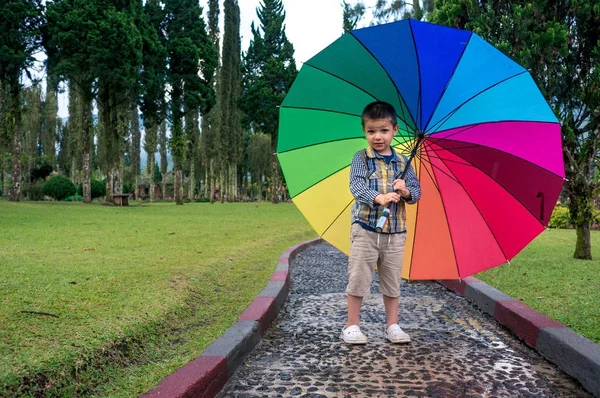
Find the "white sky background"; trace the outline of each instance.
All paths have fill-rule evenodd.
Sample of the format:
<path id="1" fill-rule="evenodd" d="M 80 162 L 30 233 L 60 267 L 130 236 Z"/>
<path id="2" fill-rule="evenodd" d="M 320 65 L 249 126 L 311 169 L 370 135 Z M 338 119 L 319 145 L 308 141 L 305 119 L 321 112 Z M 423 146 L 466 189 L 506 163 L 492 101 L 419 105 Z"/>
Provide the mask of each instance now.
<path id="1" fill-rule="evenodd" d="M 301 68 L 302 64 L 341 36 L 343 32 L 342 23 L 343 14 L 341 0 L 283 0 L 284 9 L 286 14 L 285 25 L 286 36 L 293 45 L 295 51 L 294 55 L 297 68 Z M 238 0 L 240 11 L 240 31 L 242 51 L 246 52 L 252 38 L 251 27 L 252 21 L 258 29 L 260 25 L 256 11 L 264 3 L 260 0 Z M 59 100 L 59 116 L 67 117 L 67 96 L 63 94 Z M 224 33 L 222 23 L 224 12 L 221 0 L 220 18 L 221 22 L 220 30 L 221 38 Z M 203 15 L 206 16 L 208 8 L 208 0 L 200 0 L 203 10 Z M 376 0 L 368 0 L 363 2 L 368 6 L 374 4 Z M 360 26 L 364 26 L 366 22 L 363 20 Z M 356 3 L 352 0 L 348 3 Z"/>

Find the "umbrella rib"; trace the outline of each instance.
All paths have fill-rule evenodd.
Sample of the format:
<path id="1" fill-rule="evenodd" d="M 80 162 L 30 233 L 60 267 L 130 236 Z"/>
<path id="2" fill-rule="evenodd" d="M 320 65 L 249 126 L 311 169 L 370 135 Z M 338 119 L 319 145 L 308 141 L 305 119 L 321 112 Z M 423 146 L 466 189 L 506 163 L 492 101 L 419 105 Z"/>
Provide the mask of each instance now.
<path id="1" fill-rule="evenodd" d="M 422 162 L 427 163 L 432 167 L 432 172 L 434 167 L 435 168 L 446 175 L 448 177 L 453 180 L 455 180 L 456 179 L 452 176 L 448 174 L 442 169 L 438 166 L 437 166 L 432 162 L 428 160 L 425 160 L 420 157 L 419 157 Z M 428 151 L 428 158 L 436 158 L 438 157 L 432 156 Z M 439 188 L 436 184 L 436 188 L 438 189 L 438 192 L 441 192 Z M 432 148 L 429 149 L 434 152 L 436 151 Z"/>
<path id="2" fill-rule="evenodd" d="M 443 159 L 440 158 L 440 161 L 447 167 L 449 172 L 454 176 L 454 179 L 466 194 L 473 205 L 486 225 L 488 229 L 492 235 L 507 262 L 510 261 L 494 232 L 485 218 L 481 212 L 481 211 L 463 184 L 459 181 Z M 457 261 L 457 269 L 458 267 L 458 259 Z M 431 148 L 434 152 L 436 151 L 432 148 Z M 444 209 L 445 212 L 445 206 Z"/>
<path id="3" fill-rule="evenodd" d="M 418 73 L 418 80 L 419 86 L 418 99 L 417 114 L 415 118 L 419 121 L 419 125 L 417 126 L 417 130 L 420 130 L 422 123 L 422 92 L 421 71 L 419 59 L 419 55 L 417 49 L 417 47 L 411 20 L 409 20 L 409 26 L 414 47 Z"/>
<path id="4" fill-rule="evenodd" d="M 453 116 L 457 113 L 459 109 L 472 100 L 478 96 L 491 89 L 511 79 L 519 76 L 527 72 L 526 70 L 516 74 L 512 76 L 506 78 L 498 82 L 475 94 L 460 104 L 453 110 L 447 114 L 447 115 L 425 131 L 429 132 L 430 131 L 434 133 Z"/>
<path id="5" fill-rule="evenodd" d="M 438 186 L 438 190 L 442 204 L 442 208 L 444 212 L 445 216 L 446 224 L 450 240 L 451 241 L 452 251 L 454 255 L 454 259 L 455 261 L 457 274 L 460 280 L 460 271 L 454 243 L 453 237 L 449 222 L 448 217 L 444 203 L 444 198 Z M 427 153 L 428 151 L 428 156 L 431 156 L 429 151 L 435 152 L 434 148 L 429 147 L 429 149 L 424 148 Z M 431 161 L 432 168 L 432 172 L 434 172 L 433 168 L 434 166 Z M 446 174 L 441 168 L 437 167 L 438 169 Z M 456 176 L 454 178 L 450 177 L 451 179 L 455 180 Z M 432 178 L 432 180 L 437 182 L 437 180 Z"/>
<path id="6" fill-rule="evenodd" d="M 524 208 L 533 216 L 535 220 L 545 227 L 537 215 L 532 212 L 528 207 L 499 181 L 489 175 L 486 171 L 464 159 L 463 157 L 455 153 L 448 149 L 444 148 L 446 150 L 453 153 L 453 154 L 469 164 L 474 168 L 480 171 L 491 179 L 501 187 L 505 191 L 517 201 Z M 489 148 L 491 149 L 508 155 L 529 163 L 534 166 L 540 168 L 548 173 L 552 174 L 557 177 L 564 180 L 564 178 L 552 172 L 526 160 L 505 152 L 499 151 L 493 148 Z"/>
<path id="7" fill-rule="evenodd" d="M 523 158 L 519 156 L 513 154 L 509 152 L 503 151 L 486 145 L 476 144 L 447 148 L 439 144 L 446 141 L 463 144 L 469 144 L 462 141 L 439 139 L 437 142 L 428 144 L 436 144 L 445 150 L 452 153 L 457 156 L 464 160 L 463 157 L 453 151 L 457 149 L 462 149 L 485 148 L 512 157 L 527 163 L 538 168 L 542 169 L 547 172 L 559 178 L 564 179 L 564 177 L 559 175 L 554 172 L 547 169 L 529 160 Z M 470 166 L 475 168 L 485 173 L 485 171 L 469 162 L 467 162 Z"/>
<path id="8" fill-rule="evenodd" d="M 279 107 L 282 108 L 303 110 L 318 111 L 332 113 L 344 115 L 352 116 L 360 118 L 362 116 L 359 114 L 357 114 L 346 112 L 334 110 L 325 109 L 308 107 L 296 106 L 283 105 Z"/>
<path id="9" fill-rule="evenodd" d="M 391 77 L 389 73 L 386 69 L 381 63 L 377 57 L 375 57 L 373 53 L 354 35 L 353 31 L 348 32 L 353 36 L 358 43 L 371 55 L 372 59 L 376 61 L 380 65 L 381 69 L 385 72 L 388 78 L 393 85 L 395 89 L 401 100 L 400 103 L 401 107 L 403 105 L 408 109 L 408 104 L 404 97 L 398 88 L 395 81 Z M 414 122 L 416 128 L 416 121 L 412 117 L 409 112 L 410 119 Z M 403 120 L 408 127 L 412 127 L 407 124 L 405 120 Z M 419 129 L 417 128 L 413 130 L 415 132 Z M 402 110 L 403 114 L 405 112 Z M 416 53 L 416 47 L 415 50 Z"/>
<path id="10" fill-rule="evenodd" d="M 487 121 L 475 123 L 458 127 L 456 131 L 446 136 L 439 138 L 434 136 L 444 133 L 444 132 L 449 130 L 443 130 L 432 133 L 427 134 L 429 141 L 436 142 L 442 140 L 446 140 L 462 133 L 469 130 L 480 126 L 492 124 L 509 123 L 526 123 L 531 122 L 543 124 L 558 124 L 558 122 L 543 121 L 521 120 L 503 120 L 501 121 Z"/>
<path id="11" fill-rule="evenodd" d="M 375 100 L 380 101 L 378 97 L 355 84 L 341 77 L 323 69 L 308 63 L 303 64 L 327 74 L 348 84 L 354 87 L 368 95 Z M 407 128 L 414 130 L 410 125 L 405 119 L 405 115 L 402 109 L 402 117 L 396 112 L 398 118 L 405 124 Z M 342 113 L 341 111 L 336 113 Z M 356 115 L 360 117 L 362 115 Z M 398 92 L 397 86 L 396 91 Z M 309 107 L 305 109 L 310 109 Z M 389 78 L 389 73 L 388 76 Z M 395 88 L 395 83 L 394 86 Z M 289 106 L 284 106 L 287 107 Z"/>
<path id="12" fill-rule="evenodd" d="M 277 152 L 277 155 L 283 154 L 285 153 L 317 146 L 330 143 L 339 142 L 350 140 L 364 139 L 364 137 L 358 136 L 356 137 L 352 137 L 336 139 L 329 141 L 324 141 L 296 147 L 282 151 Z"/>
<path id="13" fill-rule="evenodd" d="M 320 233 L 321 238 L 331 227 L 348 208 L 349 207 L 353 204 L 355 199 L 353 198 L 349 203 L 348 205 L 344 207 L 344 208 L 329 225 L 321 235 Z"/>
<path id="14" fill-rule="evenodd" d="M 438 101 L 430 114 L 426 124 L 424 130 L 427 131 L 427 126 L 430 122 L 437 109 L 451 82 L 457 70 L 464 55 L 472 37 L 473 37 L 473 33 L 471 32 L 469 39 L 464 47 L 451 75 L 446 84 L 440 96 Z"/>

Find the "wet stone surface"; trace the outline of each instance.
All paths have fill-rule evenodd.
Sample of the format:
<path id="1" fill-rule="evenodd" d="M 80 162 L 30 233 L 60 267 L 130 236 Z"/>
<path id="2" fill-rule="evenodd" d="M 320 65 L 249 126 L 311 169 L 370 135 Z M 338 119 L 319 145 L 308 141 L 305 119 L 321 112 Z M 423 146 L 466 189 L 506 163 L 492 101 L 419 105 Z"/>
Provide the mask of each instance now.
<path id="1" fill-rule="evenodd" d="M 365 298 L 361 312 L 361 329 L 370 338 L 366 346 L 350 346 L 340 340 L 339 335 L 346 319 L 346 298 L 345 294 L 347 257 L 325 242 L 304 250 L 292 263 L 292 290 L 276 321 L 221 392 L 219 397 L 487 397 L 590 397 L 578 384 L 517 339 L 486 314 L 481 313 L 464 299 L 455 295 L 436 283 L 403 283 L 400 304 L 400 326 L 412 336 L 410 345 L 393 345 L 383 339 L 385 313 L 375 277 L 370 295 Z"/>

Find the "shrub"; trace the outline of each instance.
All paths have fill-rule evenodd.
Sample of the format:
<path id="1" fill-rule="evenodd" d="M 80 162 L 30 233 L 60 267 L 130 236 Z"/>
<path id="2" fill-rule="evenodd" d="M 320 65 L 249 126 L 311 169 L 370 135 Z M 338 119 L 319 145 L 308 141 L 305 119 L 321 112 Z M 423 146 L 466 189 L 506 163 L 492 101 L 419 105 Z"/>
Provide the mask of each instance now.
<path id="1" fill-rule="evenodd" d="M 34 201 L 39 201 L 43 200 L 44 196 L 42 193 L 42 189 L 43 181 L 37 181 L 23 184 L 23 193 L 25 197 L 29 200 Z"/>
<path id="2" fill-rule="evenodd" d="M 106 195 L 106 184 L 102 182 L 92 179 L 91 182 L 91 196 L 92 200 Z M 82 184 L 79 184 L 77 188 L 77 195 L 83 196 L 82 188 Z"/>
<path id="3" fill-rule="evenodd" d="M 549 222 L 548 227 L 551 228 L 567 228 L 571 226 L 569 215 L 569 211 L 567 207 L 561 205 L 557 205 L 554 209 Z"/>
<path id="4" fill-rule="evenodd" d="M 196 203 L 206 203 L 210 202 L 210 199 L 205 197 L 201 197 L 203 198 L 195 198 L 194 201 Z"/>
<path id="5" fill-rule="evenodd" d="M 83 199 L 83 197 L 77 194 L 73 196 L 69 196 L 64 199 L 64 201 L 70 202 L 75 201 L 82 201 Z"/>
<path id="6" fill-rule="evenodd" d="M 67 178 L 63 176 L 58 175 L 50 179 L 43 184 L 41 190 L 43 195 L 49 196 L 56 200 L 62 200 L 69 196 L 75 195 L 76 191 L 76 185 Z"/>

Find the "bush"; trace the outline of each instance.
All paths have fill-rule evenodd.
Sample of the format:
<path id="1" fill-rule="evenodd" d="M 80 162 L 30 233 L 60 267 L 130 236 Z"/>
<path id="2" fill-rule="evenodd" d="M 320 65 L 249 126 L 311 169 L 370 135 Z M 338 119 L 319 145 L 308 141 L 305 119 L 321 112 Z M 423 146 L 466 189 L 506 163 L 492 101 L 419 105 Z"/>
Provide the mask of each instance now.
<path id="1" fill-rule="evenodd" d="M 77 194 L 73 196 L 69 196 L 64 199 L 64 201 L 69 202 L 78 201 L 82 201 L 83 199 L 83 197 Z"/>
<path id="2" fill-rule="evenodd" d="M 106 195 L 106 184 L 102 182 L 92 179 L 91 182 L 91 196 L 92 200 Z M 82 185 L 83 184 L 79 184 L 77 188 L 77 195 L 83 196 Z"/>
<path id="3" fill-rule="evenodd" d="M 198 198 L 194 199 L 194 202 L 197 203 L 206 203 L 210 202 L 210 199 L 205 197 L 201 197 L 203 198 Z"/>
<path id="4" fill-rule="evenodd" d="M 569 212 L 567 206 L 557 205 L 554 209 L 549 222 L 548 227 L 551 228 L 568 228 L 571 226 Z"/>
<path id="5" fill-rule="evenodd" d="M 25 183 L 23 185 L 23 194 L 28 200 L 35 201 L 39 201 L 43 200 L 44 196 L 42 193 L 42 189 L 43 181 L 35 181 L 37 182 Z"/>
<path id="6" fill-rule="evenodd" d="M 58 175 L 50 179 L 42 185 L 41 191 L 43 195 L 49 196 L 56 200 L 62 200 L 69 196 L 75 195 L 76 191 L 76 185 L 67 178 L 63 176 Z"/>

